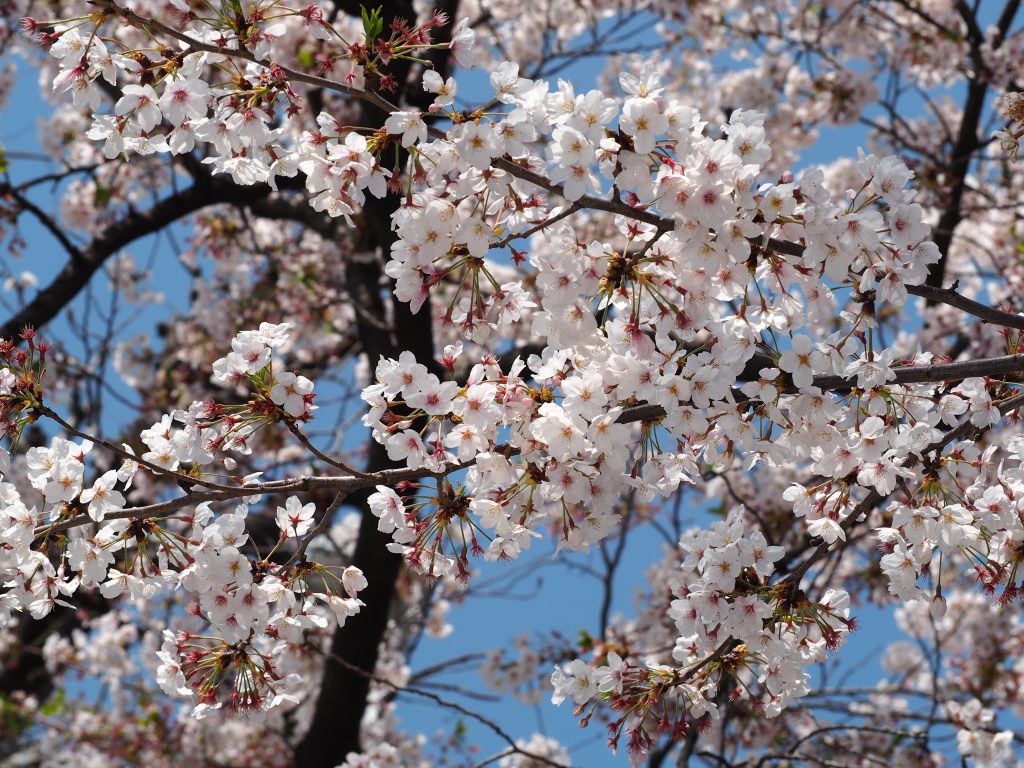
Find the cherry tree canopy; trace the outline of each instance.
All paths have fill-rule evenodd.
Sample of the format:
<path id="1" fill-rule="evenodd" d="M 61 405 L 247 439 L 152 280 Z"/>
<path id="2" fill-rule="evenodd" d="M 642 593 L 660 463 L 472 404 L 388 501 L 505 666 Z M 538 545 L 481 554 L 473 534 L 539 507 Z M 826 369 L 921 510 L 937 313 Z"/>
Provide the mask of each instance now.
<path id="1" fill-rule="evenodd" d="M 673 0 L 391 0 L 378 8 L 337 0 L 297 7 L 280 0 L 4 0 L 0 39 L 7 68 L 0 95 L 37 70 L 52 103 L 40 140 L 52 167 L 33 176 L 16 153 L 3 156 L 0 194 L 9 312 L 0 334 L 0 733 L 0 753 L 24 764 L 260 766 L 572 766 L 570 745 L 484 716 L 451 672 L 471 664 L 492 691 L 529 705 L 543 697 L 608 742 L 607 761 L 716 766 L 1018 765 L 1024 692 L 1024 571 L 1024 227 L 1018 140 L 1024 135 L 1024 41 L 1017 0 L 850 0 L 684 3 Z M 418 669 L 415 652 L 422 635 L 446 636 L 451 604 L 481 598 L 480 571 L 499 575 L 540 552 L 588 571 L 603 606 L 589 627 L 526 635 L 510 623 L 505 646 Z M 880 678 L 854 684 L 822 674 L 873 606 L 884 645 Z M 403 726 L 395 708 L 411 698 L 460 715 L 470 732 L 441 745 Z M 611 613 L 627 541 L 640 531 L 653 532 L 644 589 L 631 611 Z M 130 323 L 182 267 L 190 277 L 190 301 L 144 334 Z M 45 286 L 15 262 L 57 244 L 61 268 Z M 143 267 L 126 249 L 159 233 L 171 249 Z"/>

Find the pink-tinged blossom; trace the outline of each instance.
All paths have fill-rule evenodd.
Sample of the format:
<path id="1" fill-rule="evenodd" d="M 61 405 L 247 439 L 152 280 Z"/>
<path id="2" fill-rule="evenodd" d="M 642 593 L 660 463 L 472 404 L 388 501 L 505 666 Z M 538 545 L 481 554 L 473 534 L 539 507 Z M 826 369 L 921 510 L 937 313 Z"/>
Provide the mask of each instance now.
<path id="1" fill-rule="evenodd" d="M 401 136 L 401 143 L 403 147 L 410 147 L 425 140 L 427 136 L 427 127 L 419 112 L 394 112 L 386 119 L 384 127 L 390 134 Z"/>
<path id="2" fill-rule="evenodd" d="M 313 389 L 313 382 L 306 377 L 289 372 L 283 372 L 277 375 L 275 384 L 270 391 L 270 398 L 276 404 L 282 407 L 287 414 L 294 417 L 301 417 L 316 407 L 311 405 L 306 401 Z"/>
<path id="3" fill-rule="evenodd" d="M 126 503 L 123 495 L 114 489 L 115 484 L 120 481 L 117 470 L 109 470 L 94 482 L 91 488 L 82 491 L 80 497 L 82 503 L 88 504 L 88 511 L 91 518 L 97 522 L 101 522 L 107 514 L 122 509 Z"/>
<path id="4" fill-rule="evenodd" d="M 181 125 L 185 120 L 196 121 L 206 117 L 210 90 L 208 85 L 203 81 L 196 78 L 166 81 L 159 102 L 159 106 L 167 120 L 174 125 Z"/>
<path id="5" fill-rule="evenodd" d="M 779 368 L 790 374 L 795 385 L 802 390 L 812 386 L 814 374 L 823 368 L 824 357 L 809 337 L 802 334 L 796 334 L 791 341 L 791 347 L 783 351 L 778 362 Z"/>
<path id="6" fill-rule="evenodd" d="M 148 85 L 127 84 L 122 88 L 122 96 L 115 105 L 115 112 L 118 116 L 133 115 L 143 131 L 150 131 L 163 119 L 159 104 L 160 100 L 153 88 Z"/>
<path id="7" fill-rule="evenodd" d="M 309 531 L 313 524 L 316 505 L 311 502 L 303 505 L 296 496 L 292 496 L 287 499 L 285 507 L 278 507 L 275 520 L 283 535 L 289 537 L 300 537 Z"/>

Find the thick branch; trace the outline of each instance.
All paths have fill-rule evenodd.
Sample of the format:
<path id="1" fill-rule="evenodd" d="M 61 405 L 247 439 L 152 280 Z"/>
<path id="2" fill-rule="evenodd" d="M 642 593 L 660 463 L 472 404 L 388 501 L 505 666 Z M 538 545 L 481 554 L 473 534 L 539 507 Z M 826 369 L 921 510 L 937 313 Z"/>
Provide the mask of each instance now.
<path id="1" fill-rule="evenodd" d="M 185 216 L 210 205 L 228 202 L 248 202 L 264 196 L 270 191 L 265 185 L 242 187 L 226 179 L 211 178 L 196 182 L 192 187 L 163 199 L 144 212 L 131 214 L 112 225 L 77 254 L 73 253 L 61 271 L 48 286 L 39 291 L 29 303 L 0 327 L 0 338 L 16 338 L 24 326 L 41 327 L 49 322 L 83 290 L 91 278 L 110 257 L 132 242 L 162 229 Z"/>
<path id="2" fill-rule="evenodd" d="M 993 377 L 1024 372 L 1024 353 L 992 358 L 918 366 L 894 367 L 895 379 L 888 384 L 907 384 L 960 381 L 973 377 Z M 660 405 L 642 404 L 624 410 L 618 420 L 621 423 L 656 420 L 665 416 L 666 412 Z M 814 377 L 812 385 L 824 391 L 835 391 L 848 390 L 856 386 L 856 378 L 834 375 L 820 375 Z M 800 391 L 791 384 L 783 388 L 782 393 L 793 394 Z"/>
<path id="3" fill-rule="evenodd" d="M 59 243 L 72 260 L 77 260 L 83 258 L 82 251 L 70 239 L 51 216 L 18 191 L 14 189 L 5 189 L 0 185 L 0 195 L 5 192 L 15 200 L 20 208 L 32 214 L 39 222 Z"/>
<path id="4" fill-rule="evenodd" d="M 390 537 L 378 531 L 376 518 L 369 512 L 365 490 L 351 497 L 363 512 L 352 561 L 367 577 L 368 586 L 361 594 L 365 608 L 336 632 L 331 643 L 331 657 L 325 664 L 321 687 L 309 728 L 295 753 L 296 768 L 334 768 L 350 752 L 361 752 L 360 728 L 368 701 L 370 677 L 376 669 L 380 646 L 387 632 L 396 585 L 402 566 L 402 557 L 387 550 Z M 404 302 L 391 299 L 392 333 L 385 323 L 389 314 L 382 295 L 381 266 L 377 259 L 350 264 L 346 278 L 353 301 L 365 310 L 356 314 L 359 340 L 371 366 L 382 356 L 395 357 L 405 348 L 424 362 L 435 360 L 432 325 L 429 307 L 415 316 Z M 400 196 L 390 195 L 382 199 L 369 198 L 362 213 L 367 225 L 360 251 L 388 254 L 397 237 L 390 224 L 401 202 Z M 364 103 L 359 123 L 364 126 L 382 126 L 394 107 L 383 99 L 355 93 Z M 392 0 L 381 7 L 385 18 L 416 18 L 409 0 Z M 381 443 L 370 442 L 368 470 L 374 472 L 393 465 Z M 393 62 L 391 75 L 403 86 L 409 81 L 409 62 L 400 60 Z M 442 44 L 451 29 L 451 24 L 439 30 Z M 436 62 L 442 77 L 446 75 L 445 61 Z M 389 283 L 388 295 L 393 296 L 393 284 Z"/>
<path id="5" fill-rule="evenodd" d="M 153 518 L 167 516 L 182 509 L 208 502 L 216 502 L 262 495 L 306 492 L 318 489 L 327 489 L 341 494 L 363 492 L 378 485 L 394 485 L 403 481 L 432 477 L 442 477 L 468 467 L 469 463 L 450 464 L 438 472 L 420 468 L 413 469 L 404 467 L 388 469 L 370 473 L 362 473 L 358 476 L 304 476 L 230 488 L 219 487 L 212 490 L 192 491 L 177 498 L 142 506 L 128 508 L 107 514 L 104 520 Z M 94 522 L 87 514 L 80 514 L 66 520 L 38 527 L 35 532 L 36 537 L 56 534 Z"/>
<path id="6" fill-rule="evenodd" d="M 926 285 L 940 289 L 944 281 L 950 246 L 955 230 L 962 220 L 962 201 L 971 159 L 974 152 L 983 145 L 978 138 L 978 132 L 987 98 L 990 74 L 987 70 L 983 52 L 984 36 L 977 24 L 974 11 L 963 0 L 959 0 L 957 7 L 967 25 L 974 75 L 968 86 L 956 142 L 951 149 L 948 167 L 944 169 L 949 187 L 949 195 L 934 231 L 934 241 L 938 248 L 941 259 L 930 268 Z M 998 22 L 999 37 L 993 44 L 997 49 L 1019 8 L 1019 0 L 1010 0 L 1005 6 Z"/>
<path id="7" fill-rule="evenodd" d="M 913 286 L 909 285 L 905 287 L 909 294 L 925 298 L 931 304 L 941 303 L 960 309 L 989 323 L 999 326 L 1024 330 L 1024 315 L 999 310 L 961 295 L 951 288 L 938 288 L 928 285 Z"/>

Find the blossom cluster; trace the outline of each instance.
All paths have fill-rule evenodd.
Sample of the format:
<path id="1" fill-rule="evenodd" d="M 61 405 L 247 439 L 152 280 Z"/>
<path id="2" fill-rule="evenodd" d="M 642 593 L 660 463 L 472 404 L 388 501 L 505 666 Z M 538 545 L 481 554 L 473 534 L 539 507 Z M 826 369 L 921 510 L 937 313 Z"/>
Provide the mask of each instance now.
<path id="1" fill-rule="evenodd" d="M 808 666 L 826 659 L 828 650 L 836 650 L 856 624 L 849 616 L 849 594 L 830 588 L 814 601 L 792 579 L 770 580 L 785 550 L 768 544 L 761 531 L 748 532 L 741 509 L 706 530 L 693 530 L 680 541 L 683 559 L 670 587 L 674 598 L 668 611 L 678 633 L 672 655 L 678 667 L 659 663 L 655 656 L 642 667 L 604 646 L 603 661 L 595 667 L 579 658 L 556 669 L 551 678 L 555 705 L 572 698 L 586 723 L 599 701 L 609 706 L 615 718 L 610 725 L 612 747 L 625 731 L 631 756 L 640 757 L 652 748 L 651 730 L 682 734 L 703 718 L 717 718 L 721 693 L 733 701 L 742 700 L 768 717 L 777 716 L 785 707 L 810 691 Z"/>
<path id="2" fill-rule="evenodd" d="M 356 596 L 368 583 L 360 570 L 352 565 L 337 571 L 303 561 L 296 572 L 274 567 L 265 559 L 256 561 L 241 552 L 247 540 L 244 521 L 249 510 L 243 505 L 214 519 L 208 505 L 200 505 L 193 517 L 190 540 L 184 543 L 192 561 L 178 573 L 178 583 L 195 598 L 190 611 L 208 624 L 203 633 L 165 631 L 157 679 L 165 693 L 196 697 L 195 716 L 202 717 L 212 708 L 227 706 L 235 711 L 261 712 L 287 702 L 298 703 L 289 692 L 302 682 L 299 676 L 279 673 L 280 657 L 289 651 L 290 644 L 300 644 L 305 630 L 327 628 L 331 620 L 342 626 L 363 604 Z M 291 496 L 285 508 L 278 508 L 278 521 L 284 537 L 304 534 L 303 523 L 294 524 L 287 510 L 299 506 Z"/>
<path id="3" fill-rule="evenodd" d="M 396 491 L 382 486 L 370 498 L 370 509 L 380 518 L 379 529 L 393 534 L 395 548 L 413 565 L 436 577 L 456 571 L 466 577 L 466 550 L 490 559 L 515 559 L 545 529 L 560 530 L 562 546 L 583 551 L 610 534 L 617 521 L 614 505 L 627 486 L 630 428 L 616 421 L 621 409 L 604 410 L 607 399 L 600 376 L 585 373 L 567 378 L 563 385 L 571 394 L 560 404 L 551 401 L 551 387 L 532 387 L 520 375 L 526 366 L 518 361 L 506 375 L 489 359 L 473 367 L 465 387 L 440 379 L 407 354 L 397 361 L 383 359 L 376 368 L 379 382 L 362 393 L 372 407 L 364 420 L 387 447 L 389 457 L 413 467 L 443 472 L 450 462 L 472 462 L 465 484 L 456 489 L 447 480 L 439 481 L 437 496 L 425 495 L 408 507 Z M 663 481 L 661 490 L 666 494 L 686 477 L 685 456 L 677 456 L 674 477 Z M 541 380 L 556 377 L 565 360 L 557 366 L 539 364 L 537 375 Z M 439 550 L 445 540 L 459 542 L 454 552 L 446 554 Z M 508 427 L 507 441 L 498 446 L 499 430 Z"/>
<path id="4" fill-rule="evenodd" d="M 255 10 L 251 19 L 233 18 L 234 29 L 216 29 L 196 20 L 184 30 L 189 36 L 176 51 L 164 46 L 151 51 L 153 58 L 139 55 L 119 34 L 104 35 L 101 27 L 111 19 L 139 20 L 131 11 L 110 1 L 88 24 L 51 24 L 30 18 L 23 22 L 60 66 L 51 86 L 56 93 L 71 92 L 75 105 L 96 112 L 88 137 L 104 142 L 104 154 L 109 160 L 125 154 L 144 156 L 157 153 L 186 154 L 203 145 L 211 151 L 204 161 L 241 184 L 267 183 L 274 187 L 276 175 L 292 177 L 302 168 L 313 205 L 334 215 L 350 214 L 367 188 L 380 197 L 389 174 L 367 152 L 357 133 L 346 141 L 338 141 L 339 125 L 324 112 L 317 134 L 306 132 L 292 148 L 281 146 L 296 137 L 276 124 L 282 112 L 291 118 L 301 111 L 299 98 L 282 68 L 267 59 L 278 38 L 304 34 L 339 44 L 344 52 L 338 56 L 347 72 L 338 87 L 347 92 L 363 92 L 369 82 L 385 91 L 395 88 L 394 78 L 382 70 L 392 59 L 412 58 L 430 48 L 432 30 L 448 21 L 441 13 L 414 27 L 398 23 L 385 35 L 379 14 L 357 42 L 355 29 L 339 31 L 325 20 L 323 10 L 313 3 L 295 11 L 273 3 Z M 250 51 L 254 60 L 224 85 L 211 85 L 210 69 L 229 64 L 229 57 L 216 51 L 226 46 Z M 474 33 L 461 21 L 447 46 L 464 65 L 471 65 Z M 102 82 L 121 91 L 112 114 L 100 114 Z M 187 3 L 174 4 L 187 14 Z"/>
<path id="5" fill-rule="evenodd" d="M 368 583 L 356 566 L 326 566 L 307 560 L 302 553 L 312 535 L 316 505 L 291 494 L 275 512 L 280 537 L 269 553 L 254 552 L 247 529 L 251 508 L 266 487 L 256 482 L 258 474 L 236 479 L 237 485 L 222 486 L 209 478 L 218 477 L 215 456 L 224 470 L 232 470 L 236 461 L 222 452 L 248 453 L 257 428 L 285 420 L 291 427 L 312 417 L 312 383 L 302 376 L 274 369 L 273 351 L 287 346 L 289 325 L 262 324 L 258 331 L 242 331 L 232 341 L 232 351 L 213 365 L 213 381 L 249 388 L 250 399 L 240 405 L 195 402 L 187 411 L 175 410 L 138 436 L 148 450 L 139 455 L 129 446 L 75 442 L 56 434 L 47 445 L 33 447 L 14 460 L 1 448 L 0 573 L 5 590 L 0 595 L 0 623 L 7 625 L 15 612 L 26 611 L 39 620 L 59 606 L 73 607 L 69 599 L 79 589 L 96 589 L 107 600 L 122 596 L 142 603 L 166 591 L 180 591 L 190 596 L 190 613 L 204 625 L 202 633 L 166 631 L 157 678 L 166 693 L 196 697 L 196 716 L 225 705 L 235 711 L 259 712 L 296 699 L 289 692 L 301 681 L 296 674 L 280 674 L 280 657 L 308 631 L 320 631 L 359 612 L 358 594 Z M 192 502 L 188 495 L 143 507 L 129 502 L 142 467 L 145 485 L 169 477 L 187 490 L 198 486 L 237 502 L 231 510 L 216 514 L 210 501 Z M 11 404 L 30 398 L 35 417 L 46 413 L 42 387 L 26 385 L 24 375 L 5 384 L 4 403 Z M 105 452 L 121 456 L 120 467 L 104 470 Z M 95 458 L 100 470 L 89 485 L 87 458 Z M 17 357 L 23 367 L 32 359 L 28 352 Z"/>
<path id="6" fill-rule="evenodd" d="M 1002 110 L 1009 122 L 1005 128 L 993 134 L 994 138 L 999 140 L 1002 151 L 1006 152 L 1012 161 L 1017 161 L 1020 148 L 1020 139 L 1024 132 L 1024 93 L 1018 92 L 1012 92 L 1002 95 L 1001 100 Z"/>
<path id="7" fill-rule="evenodd" d="M 880 564 L 888 578 L 890 591 L 902 601 L 930 600 L 935 616 L 944 615 L 946 608 L 939 577 L 931 596 L 917 585 L 922 576 L 930 576 L 952 562 L 972 573 L 986 594 L 998 595 L 1001 603 L 1009 604 L 1024 594 L 1023 551 L 1024 525 L 1021 521 L 1021 500 L 1024 489 L 1022 469 L 1024 442 L 1015 434 L 1002 446 L 992 445 L 983 450 L 970 443 L 963 443 L 920 481 L 920 492 L 912 498 L 894 500 L 889 506 L 890 525 L 877 530 L 877 535 L 884 549 Z M 981 382 L 966 381 L 958 390 L 976 391 Z M 971 410 L 972 414 L 985 418 L 986 410 Z"/>

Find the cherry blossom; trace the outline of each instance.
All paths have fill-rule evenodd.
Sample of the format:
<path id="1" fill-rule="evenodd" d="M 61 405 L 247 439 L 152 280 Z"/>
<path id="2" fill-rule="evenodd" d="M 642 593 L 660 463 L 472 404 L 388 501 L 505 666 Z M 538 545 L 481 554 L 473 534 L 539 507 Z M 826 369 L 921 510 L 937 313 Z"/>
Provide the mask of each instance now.
<path id="1" fill-rule="evenodd" d="M 125 762 L 102 744 L 134 744 L 132 760 L 157 763 L 150 727 L 189 764 L 206 764 L 210 732 L 226 743 L 217 764 L 282 765 L 301 763 L 328 729 L 353 731 L 323 765 L 429 765 L 430 743 L 401 727 L 396 703 L 418 695 L 492 730 L 505 750 L 471 764 L 567 765 L 574 754 L 547 737 L 514 738 L 474 709 L 448 703 L 414 658 L 420 634 L 456 635 L 479 586 L 542 562 L 586 573 L 606 598 L 594 626 L 522 636 L 480 662 L 488 685 L 527 701 L 564 705 L 561 720 L 606 726 L 608 742 L 635 763 L 704 759 L 736 766 L 767 760 L 934 765 L 958 757 L 984 766 L 1011 765 L 1015 735 L 1004 713 L 1019 709 L 1024 469 L 1020 428 L 1022 349 L 1018 144 L 1024 128 L 1016 2 L 983 12 L 967 4 L 868 2 L 809 10 L 789 4 L 568 3 L 554 18 L 538 3 L 463 2 L 454 18 L 422 3 L 401 19 L 390 3 L 351 15 L 335 5 L 102 3 L 54 9 L 55 21 L 24 20 L 17 50 L 39 44 L 39 70 L 58 104 L 41 141 L 57 170 L 33 182 L 5 181 L 2 234 L 17 257 L 22 219 L 34 219 L 68 254 L 68 266 L 52 287 L 10 269 L 9 290 L 23 308 L 0 345 L 0 543 L 0 656 L 16 658 L 33 622 L 80 624 L 50 633 L 36 662 L 55 680 L 83 671 L 99 677 L 110 704 L 53 714 L 4 693 L 39 733 L 85 763 Z M 186 309 L 171 308 L 153 338 L 130 337 L 116 306 L 98 353 L 99 322 L 69 311 L 66 324 L 83 344 L 48 344 L 36 334 L 96 272 L 140 314 L 164 287 L 126 249 L 139 237 L 163 231 L 192 283 Z M 813 671 L 856 656 L 844 648 L 866 605 L 883 606 L 895 636 L 879 656 L 885 679 L 851 693 Z M 640 535 L 660 540 L 633 606 L 619 611 L 622 552 Z M 111 431 L 103 404 L 108 357 L 139 403 L 130 423 Z M 861 124 L 863 150 L 826 132 L 846 123 Z M 52 216 L 28 193 L 46 183 L 61 197 Z M 590 83 L 567 64 L 597 56 L 604 70 Z M 800 154 L 825 137 L 831 161 L 812 165 Z"/>

